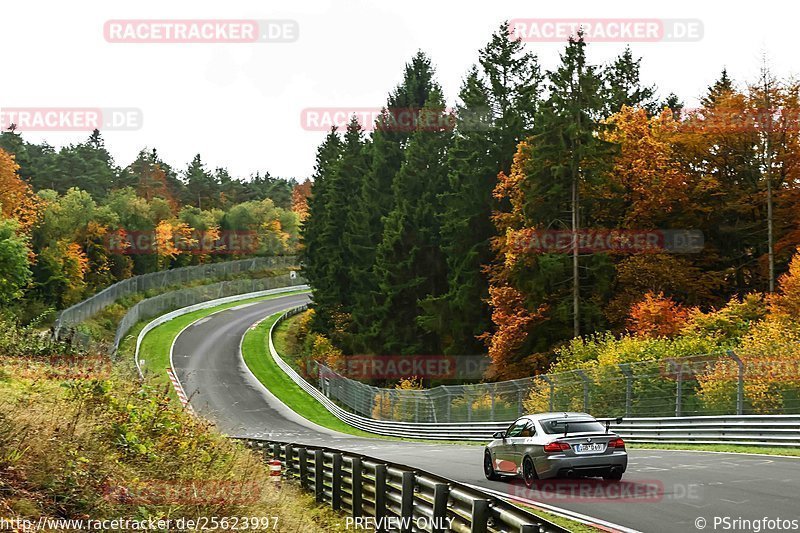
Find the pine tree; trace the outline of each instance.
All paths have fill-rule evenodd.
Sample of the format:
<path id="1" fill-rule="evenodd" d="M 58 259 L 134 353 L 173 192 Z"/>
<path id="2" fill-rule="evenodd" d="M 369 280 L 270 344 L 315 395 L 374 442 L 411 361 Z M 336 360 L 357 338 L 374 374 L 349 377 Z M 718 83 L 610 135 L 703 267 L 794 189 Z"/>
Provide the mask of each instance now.
<path id="1" fill-rule="evenodd" d="M 331 250 L 332 244 L 324 240 L 323 229 L 329 225 L 329 220 L 332 215 L 328 205 L 332 188 L 331 183 L 336 166 L 341 156 L 342 140 L 333 127 L 317 150 L 311 195 L 308 201 L 309 217 L 303 226 L 301 237 L 303 245 L 301 256 L 304 276 L 315 291 L 315 301 L 319 298 L 318 294 L 322 294 L 322 299 L 326 301 L 327 257 Z M 315 302 L 314 327 L 317 331 L 325 331 L 332 326 L 332 319 L 327 310 Z"/>
<path id="2" fill-rule="evenodd" d="M 440 349 L 435 335 L 427 334 L 417 325 L 417 317 L 421 314 L 420 301 L 429 296 L 441 295 L 446 290 L 446 263 L 441 248 L 439 221 L 441 197 L 448 189 L 446 158 L 452 134 L 447 126 L 424 126 L 420 124 L 409 142 L 404 163 L 394 180 L 393 187 L 395 206 L 385 221 L 382 239 L 377 251 L 375 270 L 377 276 L 379 292 L 371 330 L 366 336 L 368 348 L 380 353 L 436 353 Z M 446 120 L 441 94 L 437 87 L 431 94 L 423 110 L 425 124 L 444 124 Z"/>
<path id="3" fill-rule="evenodd" d="M 354 302 L 354 263 L 360 259 L 356 255 L 359 251 L 360 236 L 359 229 L 352 226 L 353 213 L 362 207 L 358 201 L 358 195 L 368 168 L 367 149 L 361 126 L 355 116 L 349 122 L 344 136 L 341 155 L 331 178 L 327 204 L 330 215 L 322 232 L 323 238 L 331 247 L 327 257 L 327 281 L 331 286 L 325 290 L 325 299 L 319 300 L 320 306 L 326 306 L 330 309 L 336 308 L 346 323 L 337 324 L 337 334 L 341 335 L 350 329 L 349 324 Z"/>
<path id="4" fill-rule="evenodd" d="M 356 257 L 351 251 L 356 236 L 349 229 L 352 213 L 362 207 L 355 201 L 367 170 L 366 145 L 361 127 L 354 116 L 348 125 L 343 141 L 333 129 L 318 151 L 317 162 L 309 205 L 309 217 L 303 228 L 304 256 L 304 274 L 314 289 L 314 304 L 316 311 L 313 325 L 316 330 L 324 332 L 339 345 L 349 344 L 348 338 L 354 297 L 353 263 Z"/>
<path id="5" fill-rule="evenodd" d="M 405 67 L 403 80 L 388 96 L 386 107 L 376 121 L 369 150 L 370 169 L 364 176 L 358 196 L 359 207 L 351 212 L 348 222 L 349 246 L 353 254 L 351 278 L 355 284 L 353 312 L 351 318 L 351 348 L 355 351 L 364 351 L 374 344 L 368 338 L 375 317 L 374 313 L 379 295 L 378 280 L 375 271 L 376 252 L 383 235 L 384 221 L 395 205 L 392 184 L 404 161 L 404 151 L 415 128 L 399 125 L 400 119 L 412 118 L 413 122 L 433 91 L 439 90 L 434 81 L 434 70 L 428 57 L 419 51 Z"/>
<path id="6" fill-rule="evenodd" d="M 732 79 L 728 76 L 727 68 L 723 68 L 720 77 L 713 85 L 709 86 L 707 93 L 701 100 L 702 106 L 709 109 L 714 107 L 722 99 L 724 99 L 732 94 L 735 90 L 735 89 Z"/>
<path id="7" fill-rule="evenodd" d="M 660 111 L 654 99 L 655 90 L 654 86 L 643 86 L 640 77 L 641 58 L 635 59 L 629 46 L 609 65 L 603 70 L 605 110 L 603 114 L 607 117 L 617 112 L 625 105 L 632 107 L 643 107 L 650 115 Z"/>
<path id="8" fill-rule="evenodd" d="M 658 110 L 662 109 L 667 108 L 672 112 L 673 118 L 677 121 L 681 120 L 682 113 L 685 106 L 683 102 L 676 94 L 670 93 L 658 106 Z"/>
<path id="9" fill-rule="evenodd" d="M 201 209 L 207 209 L 218 206 L 220 202 L 218 194 L 219 186 L 213 174 L 207 171 L 201 159 L 200 154 L 197 154 L 189 164 L 184 174 L 184 178 L 186 186 L 184 204 L 193 205 Z"/>
<path id="10" fill-rule="evenodd" d="M 492 195 L 499 172 L 508 172 L 518 143 L 530 133 L 540 100 L 542 77 L 536 56 L 524 50 L 521 41 L 508 39 L 508 22 L 502 24 L 479 55 L 481 68 L 473 67 L 467 75 L 459 95 L 460 103 L 456 110 L 456 135 L 448 161 L 451 192 L 443 196 L 442 239 L 448 267 L 448 293 L 438 297 L 430 297 L 422 304 L 426 314 L 419 321 L 426 329 L 439 334 L 445 353 L 475 353 L 482 348 L 476 337 L 487 330 L 490 324 L 490 311 L 488 305 L 488 279 L 483 270 L 492 260 L 490 241 L 495 232 L 490 216 L 498 206 Z"/>
<path id="11" fill-rule="evenodd" d="M 608 164 L 613 151 L 609 145 L 598 138 L 597 133 L 603 127 L 600 122 L 605 104 L 600 91 L 602 80 L 597 68 L 587 63 L 583 38 L 580 33 L 577 38 L 571 39 L 561 57 L 561 64 L 558 69 L 549 73 L 549 98 L 541 107 L 531 144 L 530 160 L 525 193 L 530 205 L 525 211 L 535 215 L 528 220 L 528 226 L 537 228 L 565 226 L 571 230 L 575 240 L 582 224 L 581 192 L 585 184 L 594 180 Z M 577 246 L 571 246 L 569 260 L 562 255 L 538 257 L 535 263 L 534 274 L 524 281 L 526 294 L 538 294 L 540 298 L 532 298 L 536 306 L 545 303 L 550 306 L 554 321 L 547 328 L 557 328 L 571 316 L 573 336 L 579 336 L 582 331 L 593 329 L 602 315 L 593 302 L 596 298 L 582 298 L 581 279 L 603 270 L 608 270 L 606 261 L 601 257 L 594 257 L 581 264 Z M 594 278 L 586 289 L 601 293 L 611 282 L 602 276 Z M 565 278 L 571 280 L 571 287 L 568 291 L 564 285 Z M 586 309 L 582 311 L 581 302 L 587 303 Z"/>
<path id="12" fill-rule="evenodd" d="M 482 75 L 488 91 L 489 103 L 493 116 L 493 126 L 489 131 L 489 139 L 492 143 L 491 148 L 498 159 L 498 167 L 495 174 L 500 171 L 508 172 L 518 143 L 530 133 L 539 104 L 543 76 L 536 56 L 525 50 L 521 39 L 509 39 L 509 24 L 506 20 L 492 36 L 489 43 L 479 52 L 479 62 L 482 68 Z"/>

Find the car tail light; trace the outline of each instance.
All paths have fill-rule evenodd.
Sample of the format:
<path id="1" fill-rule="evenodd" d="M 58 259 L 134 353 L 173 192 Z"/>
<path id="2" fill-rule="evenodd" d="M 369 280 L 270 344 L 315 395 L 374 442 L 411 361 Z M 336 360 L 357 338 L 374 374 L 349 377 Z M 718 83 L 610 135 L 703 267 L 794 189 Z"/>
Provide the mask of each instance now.
<path id="1" fill-rule="evenodd" d="M 617 438 L 609 442 L 608 447 L 620 449 L 625 449 L 625 443 L 623 439 L 621 438 Z"/>
<path id="2" fill-rule="evenodd" d="M 543 447 L 545 453 L 558 453 L 562 451 L 568 450 L 570 447 L 569 443 L 554 441 L 547 444 Z"/>

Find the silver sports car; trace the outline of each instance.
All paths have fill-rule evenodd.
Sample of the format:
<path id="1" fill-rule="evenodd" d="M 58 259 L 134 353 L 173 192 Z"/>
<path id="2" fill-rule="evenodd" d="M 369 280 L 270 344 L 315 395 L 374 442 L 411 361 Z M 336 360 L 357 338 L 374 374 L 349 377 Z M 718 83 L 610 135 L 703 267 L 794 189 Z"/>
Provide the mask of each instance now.
<path id="1" fill-rule="evenodd" d="M 513 423 L 507 430 L 495 433 L 493 441 L 486 446 L 484 457 L 484 469 L 487 479 L 494 480 L 509 476 L 520 476 L 529 487 L 538 479 L 558 477 L 602 477 L 608 480 L 620 480 L 627 467 L 627 454 L 623 439 L 609 431 L 610 420 L 604 425 L 586 413 L 543 413 L 523 416 Z"/>

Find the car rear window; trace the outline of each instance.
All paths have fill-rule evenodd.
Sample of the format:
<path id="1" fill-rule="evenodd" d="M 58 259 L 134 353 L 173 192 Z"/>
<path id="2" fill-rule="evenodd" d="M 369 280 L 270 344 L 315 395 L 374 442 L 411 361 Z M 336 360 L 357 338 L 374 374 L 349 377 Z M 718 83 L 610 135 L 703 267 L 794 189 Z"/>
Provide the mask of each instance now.
<path id="1" fill-rule="evenodd" d="M 550 419 L 541 421 L 544 432 L 548 434 L 553 434 L 564 433 L 565 429 L 565 424 L 569 424 L 568 429 L 568 433 L 604 432 L 605 428 L 602 424 L 594 420 L 580 420 L 558 419 Z"/>

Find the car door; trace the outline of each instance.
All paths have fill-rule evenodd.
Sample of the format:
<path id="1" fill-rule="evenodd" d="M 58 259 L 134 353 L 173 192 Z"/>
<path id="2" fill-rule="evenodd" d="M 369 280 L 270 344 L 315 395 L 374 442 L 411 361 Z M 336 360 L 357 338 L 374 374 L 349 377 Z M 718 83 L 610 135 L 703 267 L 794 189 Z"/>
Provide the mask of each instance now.
<path id="1" fill-rule="evenodd" d="M 532 440 L 536 435 L 536 431 L 533 421 L 525 419 L 524 424 L 513 437 L 509 438 L 509 459 L 514 465 L 514 471 L 521 467 L 522 462 L 526 448 L 532 444 Z"/>
<path id="2" fill-rule="evenodd" d="M 495 458 L 496 471 L 505 473 L 515 473 L 517 466 L 514 461 L 513 442 L 524 429 L 527 421 L 526 419 L 520 419 L 511 425 L 506 432 L 506 437 L 502 443 L 496 447 Z"/>

